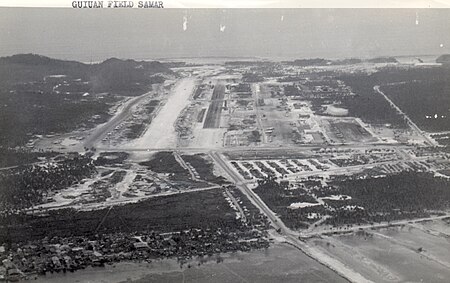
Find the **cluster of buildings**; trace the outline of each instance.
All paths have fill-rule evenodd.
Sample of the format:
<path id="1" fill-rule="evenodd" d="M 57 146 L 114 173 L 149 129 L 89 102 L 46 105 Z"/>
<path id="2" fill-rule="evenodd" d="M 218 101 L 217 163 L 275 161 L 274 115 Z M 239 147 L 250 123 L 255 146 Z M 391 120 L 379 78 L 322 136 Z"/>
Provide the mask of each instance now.
<path id="1" fill-rule="evenodd" d="M 159 234 L 153 232 L 144 234 L 132 233 L 98 234 L 92 236 L 56 237 L 33 241 L 26 244 L 19 244 L 13 243 L 8 245 L 0 246 L 0 279 L 12 281 L 26 278 L 33 275 L 57 272 L 71 272 L 91 266 L 102 266 L 116 262 L 125 261 L 149 261 L 161 258 L 175 257 L 182 261 L 193 257 L 211 255 L 224 252 L 237 251 L 248 251 L 252 249 L 265 248 L 269 246 L 269 242 L 257 229 L 233 232 L 226 232 L 219 229 L 215 230 L 209 229 L 190 229 L 183 232 Z"/>

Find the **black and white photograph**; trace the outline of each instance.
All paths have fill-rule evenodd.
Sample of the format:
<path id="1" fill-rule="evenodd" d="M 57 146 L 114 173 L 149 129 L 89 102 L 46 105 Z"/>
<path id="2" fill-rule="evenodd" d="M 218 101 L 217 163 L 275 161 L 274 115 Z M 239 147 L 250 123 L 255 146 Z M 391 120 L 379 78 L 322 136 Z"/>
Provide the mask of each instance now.
<path id="1" fill-rule="evenodd" d="M 450 1 L 316 1 L 211 1 L 67 1 L 48 1 L 0 1 L 0 282 L 72 283 L 227 282 L 356 282 L 413 282 L 450 283 Z"/>

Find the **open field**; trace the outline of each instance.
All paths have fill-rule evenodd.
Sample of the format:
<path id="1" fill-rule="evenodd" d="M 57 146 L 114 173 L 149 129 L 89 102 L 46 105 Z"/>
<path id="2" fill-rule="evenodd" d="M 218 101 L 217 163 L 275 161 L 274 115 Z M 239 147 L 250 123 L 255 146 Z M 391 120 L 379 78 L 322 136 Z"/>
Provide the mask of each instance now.
<path id="1" fill-rule="evenodd" d="M 424 221 L 419 223 L 417 223 L 413 226 L 423 231 L 426 231 L 432 234 L 437 234 L 445 238 L 447 236 L 445 235 L 450 235 L 450 220 L 449 218 L 445 218 L 441 220 L 428 221 Z"/>
<path id="2" fill-rule="evenodd" d="M 434 236 L 414 228 L 407 225 L 408 226 L 394 227 L 386 229 L 374 229 L 366 231 L 362 231 L 346 235 L 327 237 L 320 239 L 313 239 L 309 241 L 321 250 L 347 264 L 367 278 L 375 282 L 410 282 L 414 281 L 433 282 L 446 282 L 450 275 L 449 270 L 449 259 L 447 251 L 450 248 L 449 243 L 445 236 Z"/>

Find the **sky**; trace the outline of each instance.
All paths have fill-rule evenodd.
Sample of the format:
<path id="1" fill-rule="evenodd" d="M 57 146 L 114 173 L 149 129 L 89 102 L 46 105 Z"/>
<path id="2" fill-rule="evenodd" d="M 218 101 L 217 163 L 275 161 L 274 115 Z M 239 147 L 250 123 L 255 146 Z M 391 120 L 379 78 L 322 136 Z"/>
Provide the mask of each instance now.
<path id="1" fill-rule="evenodd" d="M 283 59 L 300 58 L 364 58 L 382 56 L 415 55 L 435 55 L 450 53 L 450 9 L 83 9 L 61 8 L 0 8 L 0 56 L 7 56 L 20 53 L 34 53 L 56 58 L 83 61 L 99 61 L 112 57 L 127 59 L 150 59 L 192 57 L 253 57 Z"/>

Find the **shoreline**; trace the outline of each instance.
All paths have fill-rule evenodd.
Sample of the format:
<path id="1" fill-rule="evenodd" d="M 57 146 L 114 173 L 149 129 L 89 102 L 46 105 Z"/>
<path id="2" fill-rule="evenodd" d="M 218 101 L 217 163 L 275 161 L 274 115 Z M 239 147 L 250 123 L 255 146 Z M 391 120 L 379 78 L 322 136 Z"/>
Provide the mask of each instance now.
<path id="1" fill-rule="evenodd" d="M 197 257 L 187 261 L 183 264 L 173 258 L 156 260 L 150 263 L 140 262 L 122 262 L 102 267 L 91 267 L 71 273 L 56 273 L 38 277 L 22 282 L 53 283 L 78 283 L 82 282 L 97 283 L 107 282 L 111 283 L 134 282 L 180 282 L 183 278 L 188 282 L 228 282 L 235 279 L 242 282 L 258 282 L 260 278 L 264 278 L 270 275 L 266 282 L 272 280 L 288 282 L 298 282 L 298 278 L 309 278 L 318 280 L 325 276 L 328 282 L 346 282 L 338 274 L 314 261 L 301 252 L 284 243 L 274 243 L 269 248 L 254 250 L 247 252 L 224 253 L 216 254 L 211 257 L 206 257 L 202 259 Z"/>

